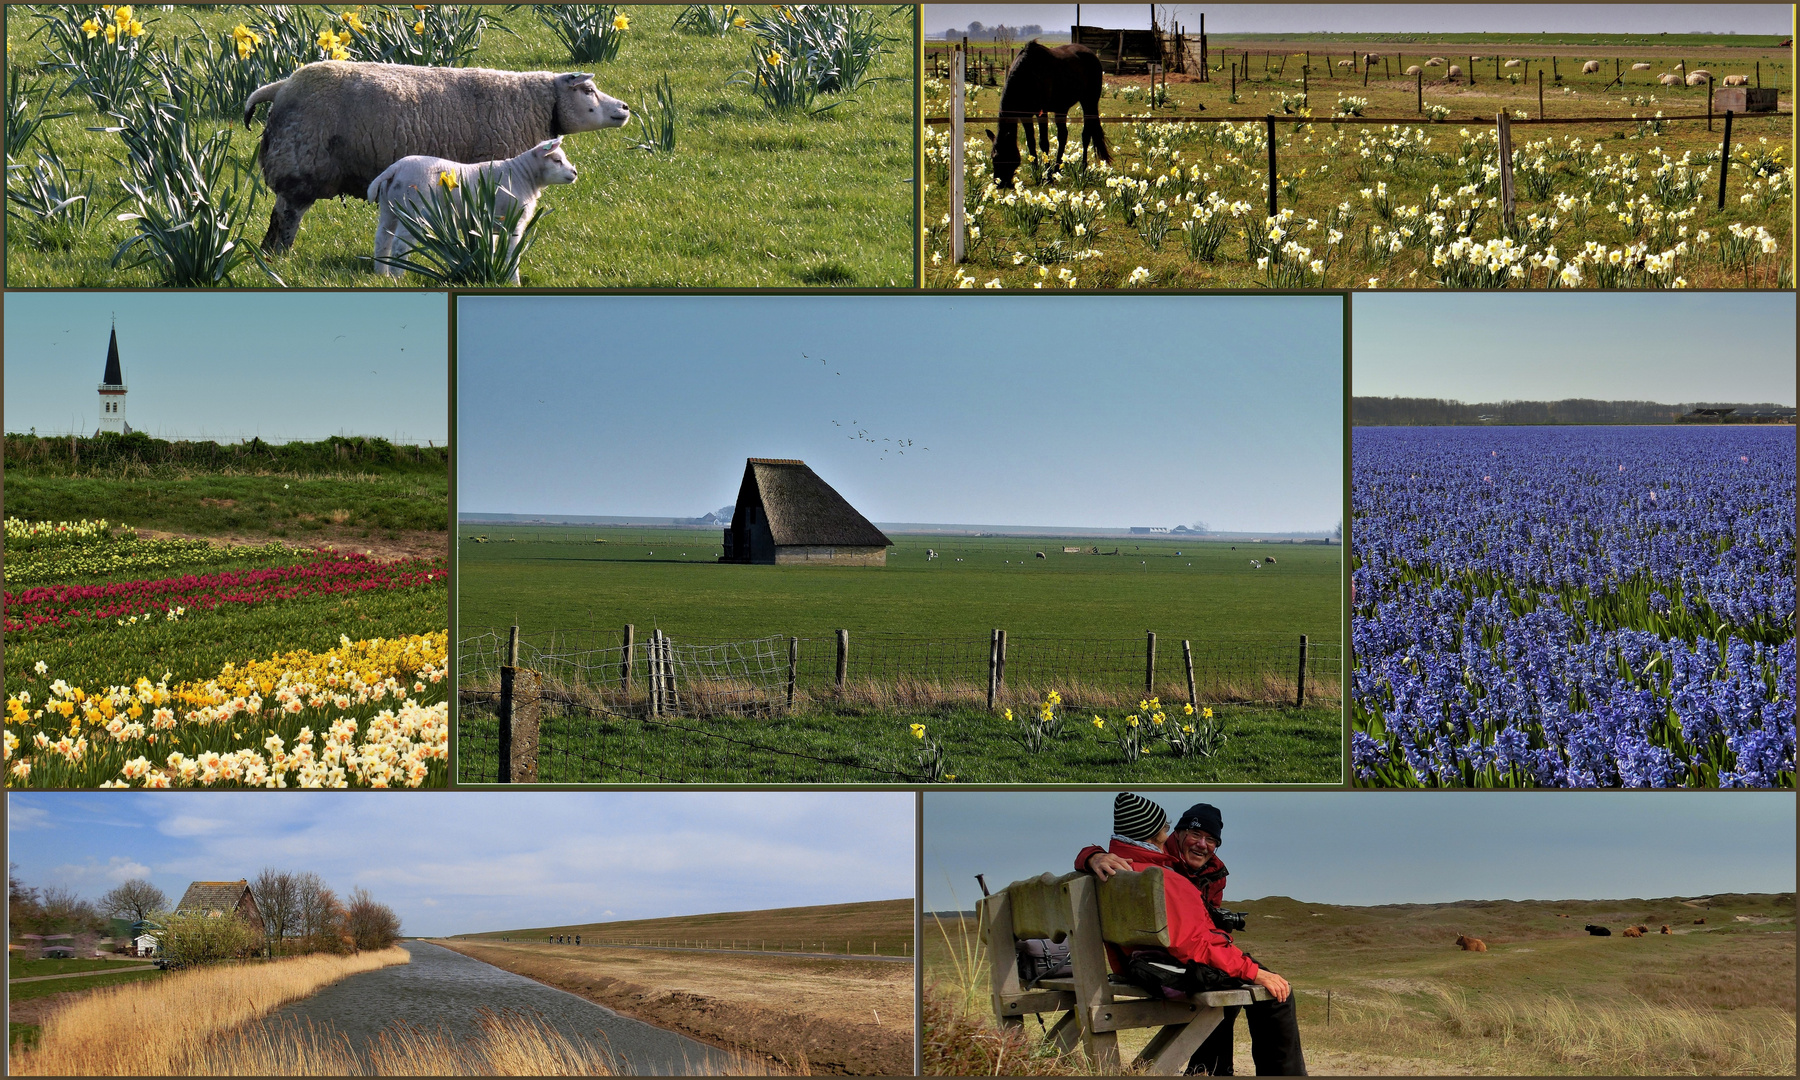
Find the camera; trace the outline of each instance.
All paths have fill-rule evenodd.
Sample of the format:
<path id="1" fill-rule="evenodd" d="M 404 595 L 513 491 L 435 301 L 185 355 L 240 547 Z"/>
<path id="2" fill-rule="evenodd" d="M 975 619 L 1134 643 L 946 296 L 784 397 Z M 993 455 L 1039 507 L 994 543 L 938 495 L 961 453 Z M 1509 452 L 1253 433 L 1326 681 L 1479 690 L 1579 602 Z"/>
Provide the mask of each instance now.
<path id="1" fill-rule="evenodd" d="M 1227 932 L 1236 932 L 1244 930 L 1247 920 L 1246 912 L 1232 911 L 1209 905 L 1208 911 L 1216 927 Z"/>

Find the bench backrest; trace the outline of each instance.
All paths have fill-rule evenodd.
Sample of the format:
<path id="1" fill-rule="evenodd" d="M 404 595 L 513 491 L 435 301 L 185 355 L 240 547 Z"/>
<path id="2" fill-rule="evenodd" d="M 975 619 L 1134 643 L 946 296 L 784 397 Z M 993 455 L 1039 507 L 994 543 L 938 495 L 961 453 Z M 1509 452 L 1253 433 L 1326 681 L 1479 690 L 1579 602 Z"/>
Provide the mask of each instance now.
<path id="1" fill-rule="evenodd" d="M 1169 943 L 1162 867 L 1152 867 L 1142 872 L 1122 871 L 1102 882 L 1095 881 L 1101 940 L 1117 945 L 1140 947 L 1167 947 Z M 1015 882 L 1006 887 L 1014 939 L 1046 938 L 1061 942 L 1073 931 L 1075 919 L 1065 887 L 1073 879 L 1092 876 L 1074 872 L 1058 876 L 1049 873 Z"/>

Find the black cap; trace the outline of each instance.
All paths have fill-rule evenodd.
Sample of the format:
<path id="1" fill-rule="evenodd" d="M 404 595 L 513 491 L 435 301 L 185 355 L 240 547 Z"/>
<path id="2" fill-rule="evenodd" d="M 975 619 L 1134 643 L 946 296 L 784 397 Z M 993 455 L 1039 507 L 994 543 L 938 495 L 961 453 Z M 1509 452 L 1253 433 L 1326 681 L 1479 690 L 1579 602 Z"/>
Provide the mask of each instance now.
<path id="1" fill-rule="evenodd" d="M 1177 831 L 1185 829 L 1198 829 L 1206 832 L 1222 843 L 1222 816 L 1219 810 L 1211 804 L 1201 803 L 1193 806 L 1183 813 L 1176 826 Z"/>

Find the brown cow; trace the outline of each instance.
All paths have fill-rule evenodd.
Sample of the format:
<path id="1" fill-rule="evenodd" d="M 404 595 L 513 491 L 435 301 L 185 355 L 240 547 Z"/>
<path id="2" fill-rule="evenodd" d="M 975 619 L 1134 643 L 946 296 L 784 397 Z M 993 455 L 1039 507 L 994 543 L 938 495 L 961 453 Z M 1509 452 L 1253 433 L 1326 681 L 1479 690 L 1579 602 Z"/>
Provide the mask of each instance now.
<path id="1" fill-rule="evenodd" d="M 1643 931 L 1634 925 L 1633 927 L 1627 927 L 1623 932 L 1623 936 L 1629 938 L 1641 938 L 1643 935 Z"/>
<path id="2" fill-rule="evenodd" d="M 1456 943 L 1463 951 L 1484 952 L 1488 951 L 1486 943 L 1481 939 L 1465 935 L 1457 937 Z"/>
<path id="3" fill-rule="evenodd" d="M 1706 918 L 1702 917 L 1694 920 L 1694 925 L 1704 924 L 1707 922 Z"/>
<path id="4" fill-rule="evenodd" d="M 1668 935 L 1673 933 L 1669 924 L 1662 924 L 1660 931 L 1661 934 Z"/>
<path id="5" fill-rule="evenodd" d="M 1641 924 L 1636 926 L 1636 928 L 1641 934 L 1647 934 L 1650 932 L 1649 927 Z"/>

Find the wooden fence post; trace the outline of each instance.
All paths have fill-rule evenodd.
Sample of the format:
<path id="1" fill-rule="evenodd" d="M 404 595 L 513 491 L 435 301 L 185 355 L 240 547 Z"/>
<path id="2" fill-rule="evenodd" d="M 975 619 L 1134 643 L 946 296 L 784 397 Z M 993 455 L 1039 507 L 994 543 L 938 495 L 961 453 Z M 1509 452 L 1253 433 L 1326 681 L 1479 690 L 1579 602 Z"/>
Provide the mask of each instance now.
<path id="1" fill-rule="evenodd" d="M 998 651 L 997 682 L 999 689 L 1003 691 L 1005 686 L 1008 645 L 1008 635 L 1006 629 L 998 629 Z"/>
<path id="2" fill-rule="evenodd" d="M 514 689 L 518 657 L 519 629 L 516 624 L 511 627 L 506 664 L 502 665 L 499 709 L 498 754 L 498 768 L 497 783 L 512 783 L 512 740 Z"/>
<path id="3" fill-rule="evenodd" d="M 1544 119 L 1545 115 L 1544 104 L 1544 91 L 1543 74 L 1540 66 L 1538 73 L 1538 94 L 1540 107 L 1537 119 Z"/>
<path id="4" fill-rule="evenodd" d="M 1302 81 L 1303 87 L 1302 98 L 1307 100 L 1309 93 L 1309 82 L 1310 64 L 1303 65 L 1302 74 Z M 1306 106 L 1310 108 L 1309 100 Z"/>
<path id="5" fill-rule="evenodd" d="M 1515 212 L 1515 196 L 1510 127 L 1510 118 L 1503 107 L 1497 114 L 1498 151 L 1500 160 L 1500 177 L 1502 197 L 1502 214 L 1504 223 L 1509 232 L 1513 228 Z"/>
<path id="6" fill-rule="evenodd" d="M 1001 687 L 1001 633 L 996 625 L 994 631 L 988 634 L 988 711 L 994 711 L 994 703 Z"/>
<path id="7" fill-rule="evenodd" d="M 1733 110 L 1727 109 L 1724 116 L 1724 127 L 1720 166 L 1720 180 L 1718 202 L 1718 208 L 1722 210 L 1725 205 L 1728 173 L 1730 162 L 1729 158 L 1731 146 L 1731 133 L 1733 118 Z"/>
<path id="8" fill-rule="evenodd" d="M 786 711 L 792 713 L 794 706 L 797 677 L 797 669 L 799 654 L 799 638 L 793 635 L 790 639 L 787 688 L 786 689 Z"/>
<path id="9" fill-rule="evenodd" d="M 1302 707 L 1305 699 L 1306 665 L 1306 658 L 1308 641 L 1307 636 L 1303 634 L 1300 638 L 1298 674 L 1297 679 L 1296 707 Z"/>
<path id="10" fill-rule="evenodd" d="M 1183 639 L 1182 644 L 1187 685 L 1190 706 L 1197 710 L 1199 706 L 1197 699 L 1193 657 L 1190 639 Z"/>
<path id="11" fill-rule="evenodd" d="M 1269 113 L 1266 118 L 1268 209 L 1268 218 L 1273 219 L 1277 212 L 1277 199 L 1276 176 L 1277 170 L 1275 116 Z"/>
<path id="12" fill-rule="evenodd" d="M 965 79 L 966 37 L 962 45 L 953 45 L 951 57 L 951 89 L 949 195 L 951 222 L 951 251 L 953 264 L 961 264 L 966 257 L 965 242 L 965 148 L 966 136 L 964 123 L 966 91 Z"/>
<path id="13" fill-rule="evenodd" d="M 1148 631 L 1146 643 L 1145 690 L 1146 696 L 1151 696 L 1154 692 L 1155 665 L 1156 655 L 1156 635 L 1154 631 Z"/>
<path id="14" fill-rule="evenodd" d="M 1707 90 L 1707 129 L 1709 132 L 1713 130 L 1714 108 L 1714 98 L 1711 80 L 1709 75 Z"/>
<path id="15" fill-rule="evenodd" d="M 1421 115 L 1423 114 L 1422 93 L 1422 82 L 1423 74 L 1421 68 L 1416 77 L 1416 106 L 1417 112 Z"/>
<path id="16" fill-rule="evenodd" d="M 837 637 L 836 691 L 841 695 L 845 688 L 848 670 L 849 646 L 849 631 L 845 629 L 838 629 Z"/>
<path id="17" fill-rule="evenodd" d="M 631 689 L 635 648 L 635 628 L 633 624 L 624 624 L 622 643 L 622 654 L 620 668 L 620 682 L 628 700 Z"/>

